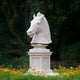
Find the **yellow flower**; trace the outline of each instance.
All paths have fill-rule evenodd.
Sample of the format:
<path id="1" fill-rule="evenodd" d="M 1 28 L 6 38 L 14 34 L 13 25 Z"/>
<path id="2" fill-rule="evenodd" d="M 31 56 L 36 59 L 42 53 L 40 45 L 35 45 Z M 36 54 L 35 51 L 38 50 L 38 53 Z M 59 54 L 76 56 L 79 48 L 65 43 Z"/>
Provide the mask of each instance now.
<path id="1" fill-rule="evenodd" d="M 34 71 L 37 69 L 33 68 Z"/>
<path id="2" fill-rule="evenodd" d="M 12 69 L 15 70 L 15 68 Z"/>
<path id="3" fill-rule="evenodd" d="M 20 70 L 23 71 L 23 69 Z"/>
<path id="4" fill-rule="evenodd" d="M 45 71 L 47 70 L 45 69 L 44 69 Z"/>
<path id="5" fill-rule="evenodd" d="M 54 70 L 57 70 L 55 67 Z"/>
<path id="6" fill-rule="evenodd" d="M 14 73 L 11 72 L 12 76 Z"/>
<path id="7" fill-rule="evenodd" d="M 34 75 L 37 76 L 37 74 Z"/>
<path id="8" fill-rule="evenodd" d="M 15 74 L 18 74 L 18 72 L 15 72 Z"/>
<path id="9" fill-rule="evenodd" d="M 41 72 L 39 71 L 38 69 L 37 73 Z"/>
<path id="10" fill-rule="evenodd" d="M 4 71 L 3 70 L 5 69 L 1 68 L 0 70 Z"/>
<path id="11" fill-rule="evenodd" d="M 61 71 L 66 71 L 63 69 L 61 69 Z"/>
<path id="12" fill-rule="evenodd" d="M 69 67 L 72 69 L 74 67 Z"/>
<path id="13" fill-rule="evenodd" d="M 32 68 L 32 66 L 29 67 Z"/>
<path id="14" fill-rule="evenodd" d="M 36 72 L 33 73 L 36 74 Z"/>
<path id="15" fill-rule="evenodd" d="M 3 68 L 5 69 L 1 68 L 1 70 L 3 70 L 5 72 L 9 72 L 11 71 L 7 68 Z"/>
<path id="16" fill-rule="evenodd" d="M 44 70 L 40 71 L 43 72 L 43 71 Z"/>
<path id="17" fill-rule="evenodd" d="M 63 75 L 67 75 L 65 71 L 64 73 L 61 74 Z"/>
<path id="18" fill-rule="evenodd" d="M 42 75 L 42 73 L 39 74 Z"/>
<path id="19" fill-rule="evenodd" d="M 69 68 L 67 68 L 67 71 L 69 71 Z"/>
<path id="20" fill-rule="evenodd" d="M 74 69 L 79 69 L 77 67 Z"/>
<path id="21" fill-rule="evenodd" d="M 47 78 L 47 75 L 44 76 Z"/>
<path id="22" fill-rule="evenodd" d="M 76 73 L 73 72 L 69 72 L 73 75 Z"/>

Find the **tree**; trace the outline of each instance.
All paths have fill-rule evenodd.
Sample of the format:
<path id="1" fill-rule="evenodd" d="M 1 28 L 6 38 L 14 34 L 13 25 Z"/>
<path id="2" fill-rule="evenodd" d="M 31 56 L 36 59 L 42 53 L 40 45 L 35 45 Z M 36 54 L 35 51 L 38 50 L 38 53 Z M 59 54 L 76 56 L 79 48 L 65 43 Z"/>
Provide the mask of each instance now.
<path id="1" fill-rule="evenodd" d="M 78 34 L 80 34 L 79 29 L 80 23 L 79 25 L 80 17 L 79 19 L 80 9 L 80 1 L 78 0 L 47 0 L 16 0 L 1 0 L 0 3 L 0 34 L 1 38 L 0 39 L 0 46 L 4 46 L 0 48 L 0 51 L 4 50 L 5 46 L 9 45 L 9 46 L 8 50 L 14 52 L 16 51 L 14 50 L 18 50 L 25 49 L 27 46 L 27 50 L 30 47 L 29 42 L 30 44 L 30 39 L 25 35 L 26 30 L 29 28 L 30 22 L 34 13 L 37 14 L 37 12 L 42 12 L 46 17 L 49 23 L 51 32 L 51 35 L 53 43 L 49 46 L 52 52 L 53 50 L 55 55 L 56 52 L 59 56 L 59 54 L 64 45 L 67 45 L 75 43 L 76 41 L 80 41 Z M 8 42 L 5 42 L 5 38 L 6 40 Z M 1 35 L 5 34 L 4 35 L 4 36 Z M 6 35 L 5 33 L 6 31 Z M 7 47 L 6 48 L 7 50 Z"/>
<path id="2" fill-rule="evenodd" d="M 27 18 L 26 13 L 29 13 L 24 10 L 27 9 L 27 5 L 26 7 L 27 3 L 26 0 L 11 0 L 13 1 L 9 0 L 3 0 L 5 1 L 1 0 L 0 4 L 2 5 L 0 5 L 1 19 L 0 20 L 2 20 L 2 23 L 0 23 L 1 24 L 0 28 L 1 34 L 5 34 L 6 33 L 6 35 L 4 36 L 0 35 L 2 40 L 0 41 L 5 41 L 5 42 L 4 46 L 3 44 L 0 45 L 4 47 L 0 50 L 4 50 L 5 46 L 4 48 L 5 45 L 10 46 L 8 50 L 6 51 L 12 52 L 16 53 L 15 52 L 20 50 L 17 49 L 21 48 L 25 49 L 27 40 L 26 38 L 26 42 L 24 41 L 26 37 L 25 38 L 26 35 L 25 34 L 27 26 L 26 28 L 26 21 L 25 23 L 26 19 L 29 23 L 28 19 L 25 18 Z M 7 39 L 8 36 L 8 44 L 6 40 Z M 2 29 L 2 28 L 5 29 L 5 30 L 4 29 L 2 33 Z M 6 30 L 9 30 L 6 32 L 4 31 Z"/>

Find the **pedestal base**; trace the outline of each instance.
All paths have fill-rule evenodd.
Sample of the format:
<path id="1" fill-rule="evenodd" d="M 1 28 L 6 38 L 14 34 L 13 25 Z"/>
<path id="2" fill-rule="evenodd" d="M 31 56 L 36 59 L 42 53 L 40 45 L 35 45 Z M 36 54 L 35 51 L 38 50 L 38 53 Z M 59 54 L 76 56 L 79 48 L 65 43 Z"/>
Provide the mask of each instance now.
<path id="1" fill-rule="evenodd" d="M 30 64 L 31 68 L 27 71 L 30 73 L 34 75 L 35 73 L 39 73 L 38 74 L 40 73 L 42 74 L 53 75 L 60 75 L 57 73 L 53 73 L 51 69 L 50 68 L 50 57 L 52 54 L 53 53 L 49 51 L 51 50 L 44 48 L 48 45 L 34 44 L 36 45 L 31 45 L 35 48 L 30 49 L 28 53 L 28 54 L 30 57 Z"/>
<path id="2" fill-rule="evenodd" d="M 48 75 L 58 75 L 58 73 L 53 73 L 51 69 L 50 68 L 50 55 L 53 53 L 51 52 L 28 52 L 28 54 L 30 57 L 30 65 L 32 68 L 27 71 L 30 72 L 32 74 L 39 72 L 40 73 L 46 73 Z"/>

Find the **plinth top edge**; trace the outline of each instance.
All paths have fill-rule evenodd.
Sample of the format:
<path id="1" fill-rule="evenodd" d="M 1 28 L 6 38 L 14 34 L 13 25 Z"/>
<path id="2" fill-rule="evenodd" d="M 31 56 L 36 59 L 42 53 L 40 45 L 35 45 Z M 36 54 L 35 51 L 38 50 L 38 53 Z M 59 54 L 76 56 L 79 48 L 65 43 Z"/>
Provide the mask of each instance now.
<path id="1" fill-rule="evenodd" d="M 36 47 L 47 47 L 49 45 L 45 44 L 31 44 L 31 46 Z"/>
<path id="2" fill-rule="evenodd" d="M 28 55 L 37 56 L 48 56 L 52 55 L 53 52 L 28 52 L 27 51 Z"/>
<path id="3" fill-rule="evenodd" d="M 29 53 L 55 53 L 53 52 L 26 52 Z"/>

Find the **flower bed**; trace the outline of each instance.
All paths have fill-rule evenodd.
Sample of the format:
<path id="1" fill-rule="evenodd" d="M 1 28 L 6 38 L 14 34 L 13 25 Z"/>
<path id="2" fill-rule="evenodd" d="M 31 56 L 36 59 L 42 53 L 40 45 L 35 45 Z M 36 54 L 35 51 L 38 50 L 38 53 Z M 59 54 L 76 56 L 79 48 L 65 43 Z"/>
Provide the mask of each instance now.
<path id="1" fill-rule="evenodd" d="M 38 71 L 38 75 L 37 73 L 34 75 L 28 74 L 30 75 L 23 75 L 23 73 L 24 73 L 28 70 L 26 69 L 22 69 L 20 68 L 19 70 L 14 68 L 12 69 L 6 68 L 2 68 L 0 65 L 0 80 L 80 80 L 80 65 L 76 65 L 78 66 L 74 68 L 74 67 L 67 68 L 60 65 L 59 64 L 59 68 L 57 70 L 56 68 L 54 69 L 53 70 L 54 73 L 59 73 L 59 75 L 55 76 L 50 76 L 42 74 L 45 76 L 40 76 Z M 30 68 L 31 68 L 31 67 L 30 66 Z"/>

